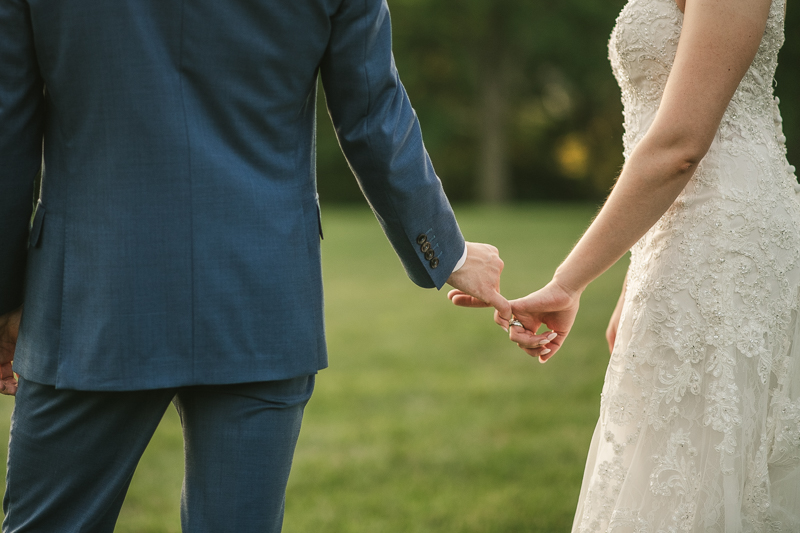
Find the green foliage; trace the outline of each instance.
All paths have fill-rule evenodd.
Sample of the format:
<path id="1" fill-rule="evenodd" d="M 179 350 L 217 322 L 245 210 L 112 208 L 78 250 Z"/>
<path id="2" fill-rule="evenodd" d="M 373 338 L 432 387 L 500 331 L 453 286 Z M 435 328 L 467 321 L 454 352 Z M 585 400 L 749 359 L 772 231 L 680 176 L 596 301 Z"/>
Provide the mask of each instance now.
<path id="1" fill-rule="evenodd" d="M 457 309 L 446 300 L 445 291 L 421 290 L 409 282 L 373 216 L 366 208 L 324 208 L 325 239 L 323 248 L 330 368 L 321 372 L 305 418 L 288 491 L 285 533 L 432 533 L 493 533 L 569 531 L 588 447 L 597 416 L 602 379 L 608 359 L 603 333 L 621 285 L 625 260 L 592 284 L 585 294 L 576 325 L 563 350 L 546 365 L 540 365 L 519 350 L 492 321 L 490 310 Z M 594 215 L 592 205 L 559 206 L 535 204 L 506 208 L 465 208 L 456 210 L 467 238 L 497 244 L 506 263 L 502 287 L 508 297 L 519 297 L 543 285 Z M 130 488 L 116 531 L 120 533 L 179 533 L 178 506 L 183 469 L 181 433 L 176 413 L 170 409 L 145 453 Z M 12 399 L 3 397 L 0 404 L 2 432 L 7 434 Z"/>
<path id="2" fill-rule="evenodd" d="M 622 164 L 622 118 L 619 92 L 607 59 L 607 42 L 616 17 L 626 0 L 599 2 L 588 0 L 561 0 L 553 3 L 540 0 L 463 0 L 457 3 L 438 0 L 389 0 L 393 19 L 395 56 L 400 74 L 421 121 L 426 144 L 451 200 L 479 200 L 481 136 L 486 131 L 481 119 L 482 78 L 502 77 L 506 93 L 505 143 L 514 200 L 600 198 L 606 195 Z M 792 30 L 800 26 L 800 10 L 789 6 L 786 24 L 787 41 L 781 54 L 776 92 L 781 98 L 790 160 L 800 166 L 800 41 Z M 340 154 L 327 117 L 321 105 L 320 129 L 319 185 L 322 201 L 359 201 L 360 193 Z"/>
<path id="3" fill-rule="evenodd" d="M 786 40 L 779 56 L 779 65 L 776 75 L 776 82 L 775 93 L 781 100 L 780 108 L 782 113 L 784 134 L 787 138 L 787 148 L 789 161 L 800 169 L 800 35 L 797 30 L 800 26 L 800 5 L 793 1 L 789 0 L 786 15 L 785 28 Z"/>

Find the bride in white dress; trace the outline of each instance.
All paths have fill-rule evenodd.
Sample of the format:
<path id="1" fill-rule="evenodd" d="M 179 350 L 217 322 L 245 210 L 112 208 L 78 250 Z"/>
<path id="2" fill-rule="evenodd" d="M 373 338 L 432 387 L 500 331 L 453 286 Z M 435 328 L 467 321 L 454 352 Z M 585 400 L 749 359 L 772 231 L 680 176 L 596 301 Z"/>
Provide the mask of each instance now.
<path id="1" fill-rule="evenodd" d="M 622 296 L 609 328 L 613 349 L 602 393 L 600 416 L 590 448 L 573 532 L 800 532 L 800 203 L 796 197 L 794 168 L 787 163 L 777 98 L 772 95 L 773 77 L 784 35 L 785 0 L 630 0 L 620 15 L 610 41 L 610 60 L 621 89 L 624 106 L 626 163 L 614 189 L 600 213 L 546 287 L 511 304 L 516 317 L 525 327 L 511 327 L 510 339 L 544 362 L 556 353 L 570 331 L 583 289 L 631 248 L 631 262 Z M 458 305 L 483 305 L 455 290 L 450 297 Z M 533 333 L 543 323 L 558 335 L 553 340 Z"/>

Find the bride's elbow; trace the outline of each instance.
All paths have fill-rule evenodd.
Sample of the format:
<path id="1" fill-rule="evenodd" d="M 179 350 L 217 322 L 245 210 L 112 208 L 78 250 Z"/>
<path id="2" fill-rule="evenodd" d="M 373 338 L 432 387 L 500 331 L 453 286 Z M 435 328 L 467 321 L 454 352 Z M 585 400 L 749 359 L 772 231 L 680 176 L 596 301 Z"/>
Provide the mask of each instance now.
<path id="1" fill-rule="evenodd" d="M 691 176 L 707 153 L 710 145 L 702 142 L 695 142 L 693 143 L 687 143 L 687 145 L 678 147 L 675 151 L 673 163 L 677 175 L 683 177 L 687 175 Z"/>
<path id="2" fill-rule="evenodd" d="M 660 160 L 660 169 L 655 172 L 659 176 L 658 180 L 662 182 L 674 182 L 683 186 L 690 180 L 703 157 L 704 153 L 699 152 L 679 151 L 666 154 Z"/>
<path id="3" fill-rule="evenodd" d="M 675 146 L 676 157 L 680 169 L 685 171 L 692 170 L 697 167 L 708 151 L 710 147 L 711 142 L 702 138 L 686 138 Z"/>
<path id="4" fill-rule="evenodd" d="M 679 179 L 686 179 L 692 175 L 710 147 L 711 141 L 703 136 L 689 135 L 677 135 L 670 138 L 654 139 L 651 153 L 659 154 L 655 159 L 660 161 L 666 168 L 666 174 Z"/>
<path id="5" fill-rule="evenodd" d="M 687 154 L 676 157 L 673 165 L 675 168 L 677 175 L 683 175 L 694 172 L 702 159 L 703 155 Z"/>

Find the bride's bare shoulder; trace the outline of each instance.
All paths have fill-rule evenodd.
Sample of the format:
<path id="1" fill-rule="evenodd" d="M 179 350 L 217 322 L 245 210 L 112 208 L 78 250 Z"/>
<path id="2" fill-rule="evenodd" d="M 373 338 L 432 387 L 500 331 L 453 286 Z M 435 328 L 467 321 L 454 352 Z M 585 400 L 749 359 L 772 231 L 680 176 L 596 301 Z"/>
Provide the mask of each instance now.
<path id="1" fill-rule="evenodd" d="M 677 6 L 682 13 L 685 13 L 686 0 L 674 0 L 677 5 Z M 788 0 L 784 0 L 784 10 L 786 10 L 788 4 Z"/>
<path id="2" fill-rule="evenodd" d="M 680 11 L 685 14 L 686 8 L 687 0 L 674 0 L 675 3 Z M 775 0 L 757 0 L 764 10 L 768 10 Z M 691 0 L 692 7 L 695 8 L 697 3 L 702 3 L 702 0 Z M 788 0 L 783 0 L 784 14 L 787 8 Z M 705 2 L 712 4 L 715 2 Z"/>

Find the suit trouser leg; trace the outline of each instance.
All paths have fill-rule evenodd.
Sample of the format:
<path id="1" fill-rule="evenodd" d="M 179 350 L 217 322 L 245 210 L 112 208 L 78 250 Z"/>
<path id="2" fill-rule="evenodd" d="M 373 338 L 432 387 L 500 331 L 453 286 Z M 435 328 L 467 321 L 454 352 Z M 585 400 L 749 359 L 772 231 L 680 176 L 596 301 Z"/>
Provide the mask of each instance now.
<path id="1" fill-rule="evenodd" d="M 5 495 L 3 505 L 6 516 L 2 526 L 5 533 L 27 532 L 58 533 L 82 532 L 101 533 L 112 532 L 129 484 L 139 459 L 175 393 L 171 390 L 124 392 L 95 392 L 60 390 L 20 378 L 11 424 Z"/>
<path id="2" fill-rule="evenodd" d="M 305 405 L 313 392 L 315 375 L 279 381 L 219 386 L 191 387 L 180 389 L 174 401 L 183 425 L 185 448 L 185 471 L 181 515 L 183 531 L 187 533 L 279 533 L 282 527 L 285 491 Z"/>
<path id="3" fill-rule="evenodd" d="M 304 408 L 313 391 L 314 375 L 279 381 L 128 392 L 96 392 L 62 390 L 21 379 L 12 420 L 4 509 L 6 514 L 2 530 L 7 533 L 37 532 L 46 533 L 111 533 L 136 466 L 171 400 L 175 402 L 184 428 L 186 469 L 181 513 L 184 532 L 191 533 L 276 533 L 281 530 L 285 491 Z"/>

